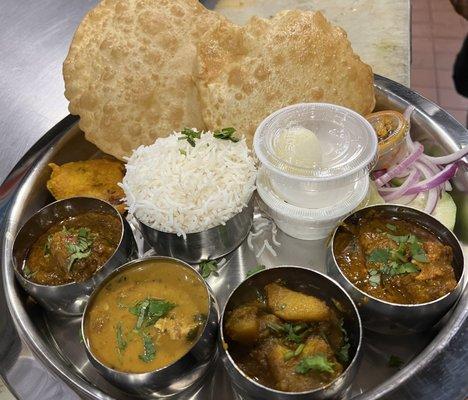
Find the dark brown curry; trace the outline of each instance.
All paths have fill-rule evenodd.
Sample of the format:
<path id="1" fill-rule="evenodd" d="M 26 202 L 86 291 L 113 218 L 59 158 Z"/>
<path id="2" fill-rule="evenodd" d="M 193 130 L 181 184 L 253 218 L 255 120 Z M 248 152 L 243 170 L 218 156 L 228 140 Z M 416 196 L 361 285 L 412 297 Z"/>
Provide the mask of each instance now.
<path id="1" fill-rule="evenodd" d="M 457 285 L 452 264 L 453 256 L 451 247 L 443 244 L 435 235 L 416 223 L 399 219 L 368 215 L 351 224 L 344 225 L 339 228 L 334 241 L 334 252 L 338 265 L 348 279 L 361 290 L 375 297 L 392 303 L 405 304 L 419 304 L 432 301 L 441 297 L 453 290 Z"/>
<path id="2" fill-rule="evenodd" d="M 64 220 L 55 224 L 39 237 L 32 247 L 23 267 L 23 275 L 28 279 L 34 282 L 45 285 L 60 285 L 75 282 L 82 282 L 90 278 L 109 258 L 113 254 L 119 243 L 121 236 L 121 222 L 117 217 L 109 214 L 92 212 L 88 212 Z"/>
<path id="3" fill-rule="evenodd" d="M 278 390 L 289 392 L 296 392 L 312 390 L 328 384 L 340 375 L 348 362 L 349 343 L 339 311 L 316 297 L 288 289 L 278 282 L 266 285 L 256 301 L 249 302 L 234 309 L 229 313 L 224 327 L 228 341 L 228 350 L 239 368 L 251 378 L 263 385 Z"/>

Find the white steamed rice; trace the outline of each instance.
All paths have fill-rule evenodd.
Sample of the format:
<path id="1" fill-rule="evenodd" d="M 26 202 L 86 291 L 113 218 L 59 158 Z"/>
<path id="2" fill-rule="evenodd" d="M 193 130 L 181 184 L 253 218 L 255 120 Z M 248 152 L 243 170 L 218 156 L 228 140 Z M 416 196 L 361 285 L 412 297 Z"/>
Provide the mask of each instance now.
<path id="1" fill-rule="evenodd" d="M 175 133 L 168 137 L 157 139 L 153 145 L 138 147 L 128 160 L 122 186 L 126 196 L 126 201 L 129 213 L 145 224 L 157 230 L 185 236 L 188 233 L 199 232 L 224 223 L 245 207 L 255 189 L 256 167 L 244 139 L 236 143 L 229 141 L 215 138 L 211 132 L 205 132 L 200 139 L 195 139 L 196 146 L 192 147 L 185 139 L 179 140 L 181 133 Z"/>

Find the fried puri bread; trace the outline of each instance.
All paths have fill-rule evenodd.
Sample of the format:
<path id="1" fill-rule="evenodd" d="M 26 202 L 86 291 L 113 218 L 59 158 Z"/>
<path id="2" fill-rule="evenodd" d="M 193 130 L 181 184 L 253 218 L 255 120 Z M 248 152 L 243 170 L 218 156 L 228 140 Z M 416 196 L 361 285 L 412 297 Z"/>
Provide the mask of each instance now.
<path id="1" fill-rule="evenodd" d="M 330 24 L 320 12 L 302 11 L 282 11 L 270 19 L 254 17 L 242 28 L 222 20 L 203 36 L 198 45 L 197 68 L 197 86 L 201 95 L 203 118 L 207 128 L 216 129 L 221 126 L 232 126 L 245 135 L 250 144 L 256 128 L 264 118 L 279 108 L 302 102 L 326 102 L 345 106 L 365 115 L 373 110 L 375 104 L 372 69 L 353 52 L 344 30 Z"/>
<path id="2" fill-rule="evenodd" d="M 118 184 L 122 181 L 125 171 L 124 165 L 121 162 L 107 159 L 93 159 L 93 160 L 70 162 L 60 166 L 53 163 L 48 164 L 52 170 L 50 178 L 47 182 L 47 188 L 57 200 L 79 196 L 92 197 L 104 200 L 113 205 L 122 214 L 125 210 L 125 206 L 122 200 L 124 197 L 124 193 L 122 189 Z"/>
<path id="3" fill-rule="evenodd" d="M 164 137 L 187 126 L 204 129 L 199 98 L 193 79 L 196 54 L 196 42 L 207 29 L 224 17 L 206 9 L 196 0 L 104 0 L 86 15 L 76 31 L 63 67 L 65 86 L 65 95 L 70 102 L 68 111 L 80 117 L 80 128 L 85 132 L 86 138 L 105 152 L 121 159 L 139 146 L 152 144 L 158 137 Z"/>

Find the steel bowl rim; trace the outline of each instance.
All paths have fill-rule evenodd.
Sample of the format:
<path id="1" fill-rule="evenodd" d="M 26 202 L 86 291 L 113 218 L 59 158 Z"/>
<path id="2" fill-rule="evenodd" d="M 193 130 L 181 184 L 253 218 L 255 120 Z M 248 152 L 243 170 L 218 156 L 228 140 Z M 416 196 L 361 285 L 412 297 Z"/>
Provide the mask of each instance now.
<path id="1" fill-rule="evenodd" d="M 219 339 L 224 352 L 235 369 L 239 373 L 250 382 L 260 389 L 267 390 L 279 395 L 287 395 L 291 396 L 302 395 L 311 395 L 322 391 L 330 387 L 335 382 L 351 370 L 359 360 L 362 350 L 363 328 L 361 318 L 355 303 L 349 294 L 339 285 L 337 281 L 321 272 L 305 267 L 290 265 L 282 265 L 268 268 L 258 272 L 248 277 L 236 286 L 229 295 L 223 307 L 219 323 Z M 335 379 L 323 386 L 309 391 L 295 392 L 288 392 L 275 389 L 263 385 L 249 377 L 237 364 L 232 358 L 227 348 L 224 348 L 223 344 L 227 343 L 224 339 L 224 318 L 227 306 L 235 292 L 249 280 L 253 277 L 262 274 L 268 274 L 268 271 L 279 269 L 294 269 L 303 270 L 320 276 L 329 282 L 332 286 L 336 286 L 349 301 L 357 318 L 359 334 L 358 337 L 358 344 L 352 360 L 346 368 Z"/>
<path id="2" fill-rule="evenodd" d="M 201 275 L 189 264 L 179 259 L 172 257 L 155 255 L 131 260 L 122 265 L 117 268 L 95 287 L 89 298 L 81 318 L 80 326 L 80 330 L 85 348 L 88 358 L 92 358 L 91 363 L 96 363 L 101 368 L 119 376 L 130 377 L 147 378 L 169 369 L 184 358 L 199 343 L 208 324 L 208 322 L 212 298 L 208 285 Z M 204 323 L 197 340 L 193 342 L 191 347 L 178 359 L 167 365 L 147 372 L 139 373 L 126 372 L 117 370 L 109 367 L 99 360 L 92 352 L 89 345 L 89 340 L 85 332 L 85 321 L 89 307 L 95 298 L 106 284 L 122 272 L 126 270 L 130 270 L 139 264 L 151 261 L 159 261 L 161 260 L 172 261 L 193 272 L 199 279 L 206 291 L 207 297 L 207 317 Z"/>
<path id="3" fill-rule="evenodd" d="M 207 229 L 195 232 L 185 233 L 185 236 L 188 238 L 190 235 L 192 237 L 206 232 L 218 230 L 239 215 L 244 212 L 249 208 L 251 202 L 254 197 L 256 191 L 255 187 L 250 196 L 243 206 L 241 210 L 232 216 L 223 223 L 219 224 Z M 161 234 L 168 235 L 172 235 L 182 239 L 183 235 L 175 232 L 168 232 L 159 230 L 150 226 L 145 223 L 133 213 L 132 215 L 138 223 L 149 229 Z"/>
<path id="4" fill-rule="evenodd" d="M 367 206 L 355 211 L 344 218 L 336 227 L 332 233 L 329 246 L 334 263 L 341 277 L 357 291 L 361 295 L 386 306 L 404 309 L 410 308 L 415 309 L 433 305 L 455 294 L 458 293 L 464 284 L 466 270 L 464 260 L 464 254 L 460 242 L 454 233 L 434 217 L 426 212 L 410 206 L 393 203 L 386 203 L 384 204 L 376 204 Z M 407 304 L 393 303 L 373 296 L 360 289 L 348 279 L 341 269 L 335 257 L 334 244 L 335 237 L 343 222 L 352 217 L 357 213 L 368 209 L 377 208 L 384 208 L 387 206 L 395 206 L 412 210 L 424 214 L 437 223 L 451 235 L 455 242 L 462 256 L 461 269 L 461 274 L 454 289 L 440 297 L 429 302 L 412 304 Z M 428 228 L 421 224 L 424 228 L 428 229 Z"/>

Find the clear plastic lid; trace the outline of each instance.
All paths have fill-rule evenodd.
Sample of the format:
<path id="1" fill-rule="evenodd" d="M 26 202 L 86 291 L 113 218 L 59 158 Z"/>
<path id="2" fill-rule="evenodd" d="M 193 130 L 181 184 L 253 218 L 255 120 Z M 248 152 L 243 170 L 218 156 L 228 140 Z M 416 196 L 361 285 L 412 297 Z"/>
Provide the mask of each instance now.
<path id="1" fill-rule="evenodd" d="M 268 116 L 257 128 L 254 138 L 254 148 L 257 156 L 264 166 L 268 169 L 291 179 L 312 182 L 325 182 L 346 180 L 348 182 L 359 179 L 370 172 L 377 160 L 377 136 L 371 124 L 363 117 L 351 110 L 340 106 L 324 103 L 302 103 L 283 108 Z M 283 140 L 282 136 L 287 132 L 298 128 L 304 128 L 312 132 L 314 139 L 308 138 L 300 144 L 304 143 L 301 156 L 295 158 L 301 161 L 300 165 L 291 161 L 292 157 L 286 157 L 284 147 L 278 152 L 278 144 Z M 304 154 L 310 154 L 311 160 L 304 164 Z M 320 147 L 318 151 L 311 148 L 314 144 Z"/>
<path id="2" fill-rule="evenodd" d="M 314 209 L 296 206 L 285 201 L 278 196 L 272 188 L 264 168 L 260 168 L 257 177 L 257 190 L 260 197 L 266 205 L 275 211 L 287 217 L 305 220 L 326 221 L 340 218 L 351 212 L 362 203 L 368 194 L 369 190 L 369 178 L 365 177 L 355 182 L 355 188 L 350 194 L 331 205 L 326 207 Z"/>

